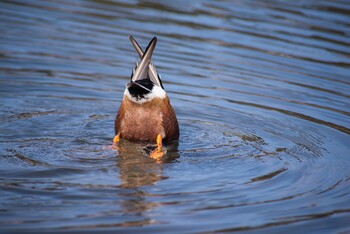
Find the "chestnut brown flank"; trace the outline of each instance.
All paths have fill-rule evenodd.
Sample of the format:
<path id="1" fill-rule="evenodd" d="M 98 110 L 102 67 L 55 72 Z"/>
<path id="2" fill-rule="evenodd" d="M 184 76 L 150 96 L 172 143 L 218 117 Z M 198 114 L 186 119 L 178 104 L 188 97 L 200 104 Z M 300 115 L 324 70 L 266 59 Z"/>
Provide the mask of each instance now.
<path id="1" fill-rule="evenodd" d="M 155 98 L 148 102 L 138 104 L 130 100 L 128 97 L 124 96 L 123 100 L 119 109 L 118 114 L 115 120 L 115 134 L 120 134 L 120 137 L 132 141 L 154 142 L 158 134 L 162 135 L 164 143 L 170 143 L 173 141 L 178 140 L 179 136 L 179 129 L 175 113 L 171 105 L 168 96 L 162 99 L 158 98 Z"/>

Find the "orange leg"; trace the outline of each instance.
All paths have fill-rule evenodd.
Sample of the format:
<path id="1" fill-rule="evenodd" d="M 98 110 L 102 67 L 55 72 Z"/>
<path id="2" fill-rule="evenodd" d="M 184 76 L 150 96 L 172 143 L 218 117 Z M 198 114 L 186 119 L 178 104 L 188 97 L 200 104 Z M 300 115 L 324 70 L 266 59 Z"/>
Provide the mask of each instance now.
<path id="1" fill-rule="evenodd" d="M 161 134 L 158 134 L 156 139 L 157 147 L 150 155 L 151 158 L 156 159 L 161 159 L 164 154 L 162 150 L 162 138 Z"/>
<path id="2" fill-rule="evenodd" d="M 120 141 L 120 133 L 119 133 L 116 135 L 115 136 L 113 139 L 113 143 L 115 144 Z"/>
<path id="3" fill-rule="evenodd" d="M 118 134 L 114 136 L 113 140 L 112 149 L 114 149 L 120 151 L 120 149 L 117 143 L 120 141 L 120 133 L 118 133 Z"/>

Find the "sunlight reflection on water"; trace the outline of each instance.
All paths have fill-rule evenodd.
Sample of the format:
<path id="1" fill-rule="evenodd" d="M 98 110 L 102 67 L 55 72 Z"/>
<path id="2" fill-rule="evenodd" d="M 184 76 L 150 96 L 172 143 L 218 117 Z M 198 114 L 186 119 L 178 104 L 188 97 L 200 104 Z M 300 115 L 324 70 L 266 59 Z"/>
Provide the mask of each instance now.
<path id="1" fill-rule="evenodd" d="M 291 231 L 337 233 L 349 231 L 350 194 L 349 151 L 350 117 L 349 44 L 349 4 L 341 1 L 296 2 L 274 1 L 240 1 L 233 3 L 222 1 L 185 1 L 163 4 L 156 1 L 62 1 L 57 2 L 37 1 L 1 1 L 0 6 L 0 120 L 0 192 L 0 225 L 5 232 L 94 231 L 111 230 L 129 232 L 213 232 L 256 231 L 279 232 Z M 111 148 L 114 120 L 126 84 L 137 57 L 128 39 L 129 33 L 135 37 L 143 48 L 155 34 L 158 38 L 154 60 L 178 117 L 181 133 L 179 145 L 170 151 L 160 164 L 148 157 L 144 145 L 124 142 L 120 153 Z"/>

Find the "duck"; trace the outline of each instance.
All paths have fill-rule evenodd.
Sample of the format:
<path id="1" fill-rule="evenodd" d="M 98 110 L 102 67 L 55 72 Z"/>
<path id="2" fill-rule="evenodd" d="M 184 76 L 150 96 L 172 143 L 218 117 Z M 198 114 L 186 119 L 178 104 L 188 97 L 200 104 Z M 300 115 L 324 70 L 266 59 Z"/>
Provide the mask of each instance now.
<path id="1" fill-rule="evenodd" d="M 162 149 L 163 144 L 169 145 L 175 143 L 179 138 L 179 127 L 176 114 L 162 83 L 161 77 L 158 73 L 156 68 L 152 61 L 152 57 L 157 41 L 157 37 L 153 37 L 144 52 L 135 39 L 130 34 L 129 38 L 140 58 L 133 69 L 131 75 L 130 80 L 126 85 L 122 100 L 115 121 L 115 135 L 113 139 L 113 144 L 117 144 L 122 138 L 132 142 L 137 142 L 156 143 L 156 148 L 150 153 L 150 157 L 154 159 L 161 159 L 165 154 Z"/>

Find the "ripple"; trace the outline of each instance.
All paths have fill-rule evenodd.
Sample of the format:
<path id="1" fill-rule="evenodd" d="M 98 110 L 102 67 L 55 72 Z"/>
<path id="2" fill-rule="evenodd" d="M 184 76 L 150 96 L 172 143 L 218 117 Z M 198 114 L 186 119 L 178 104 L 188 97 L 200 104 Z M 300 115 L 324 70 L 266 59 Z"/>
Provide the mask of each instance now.
<path id="1" fill-rule="evenodd" d="M 289 232 L 347 232 L 350 211 L 349 196 L 349 115 L 350 85 L 348 71 L 350 66 L 349 5 L 342 1 L 290 2 L 275 0 L 271 2 L 251 1 L 228 3 L 224 1 L 161 3 L 154 1 L 69 1 L 51 2 L 19 1 L 1 1 L 0 10 L 0 110 L 0 189 L 2 196 L 0 207 L 0 224 L 5 231 L 24 232 L 32 231 L 57 232 L 81 231 L 160 232 L 223 232 L 246 231 Z M 156 162 L 147 156 L 154 146 L 122 141 L 117 151 L 111 146 L 114 119 L 137 55 L 127 39 L 128 34 L 133 35 L 144 49 L 154 34 L 159 37 L 154 60 L 178 117 L 181 134 L 179 144 L 169 148 L 164 160 Z"/>

